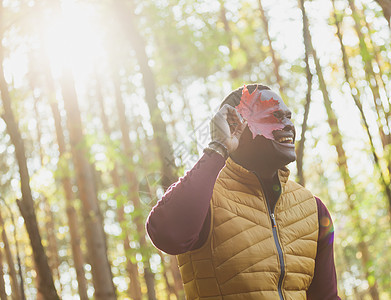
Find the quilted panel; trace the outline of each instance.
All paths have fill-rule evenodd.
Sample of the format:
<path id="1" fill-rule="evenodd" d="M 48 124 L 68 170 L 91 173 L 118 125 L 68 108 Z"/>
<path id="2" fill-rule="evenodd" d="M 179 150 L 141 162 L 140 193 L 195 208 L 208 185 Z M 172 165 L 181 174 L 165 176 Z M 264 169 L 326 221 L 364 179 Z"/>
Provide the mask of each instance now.
<path id="1" fill-rule="evenodd" d="M 248 299 L 278 299 L 277 285 L 280 274 L 280 268 L 270 220 L 266 204 L 259 181 L 255 174 L 247 170 L 228 159 L 216 182 L 211 202 L 212 214 L 212 230 L 205 245 L 200 249 L 179 256 L 178 260 L 185 285 L 187 299 L 233 300 Z M 317 210 L 316 202 L 311 193 L 299 185 L 288 180 L 289 170 L 283 169 L 278 171 L 283 193 L 276 205 L 275 212 L 279 239 L 284 253 L 285 268 L 286 273 L 283 282 L 283 292 L 286 299 L 305 299 L 305 291 L 312 280 L 318 231 Z"/>
<path id="2" fill-rule="evenodd" d="M 284 253 L 286 275 L 283 284 L 283 288 L 287 290 L 307 290 L 311 282 L 314 272 L 318 233 L 318 215 L 316 201 L 312 194 L 306 189 L 294 182 L 288 181 L 285 187 L 285 191 L 278 203 L 276 207 L 276 214 L 279 236 Z"/>

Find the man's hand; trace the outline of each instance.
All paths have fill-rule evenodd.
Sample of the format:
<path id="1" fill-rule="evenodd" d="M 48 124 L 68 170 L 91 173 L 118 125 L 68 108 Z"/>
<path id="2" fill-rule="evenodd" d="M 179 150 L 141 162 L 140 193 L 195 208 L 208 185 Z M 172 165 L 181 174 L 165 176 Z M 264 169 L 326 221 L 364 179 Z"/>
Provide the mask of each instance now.
<path id="1" fill-rule="evenodd" d="M 215 115 L 212 119 L 210 124 L 211 140 L 213 142 L 217 142 L 223 144 L 226 148 L 229 154 L 236 150 L 239 144 L 239 140 L 241 135 L 246 127 L 247 123 L 246 121 L 242 121 L 242 118 L 235 108 L 227 104 L 225 104 Z"/>

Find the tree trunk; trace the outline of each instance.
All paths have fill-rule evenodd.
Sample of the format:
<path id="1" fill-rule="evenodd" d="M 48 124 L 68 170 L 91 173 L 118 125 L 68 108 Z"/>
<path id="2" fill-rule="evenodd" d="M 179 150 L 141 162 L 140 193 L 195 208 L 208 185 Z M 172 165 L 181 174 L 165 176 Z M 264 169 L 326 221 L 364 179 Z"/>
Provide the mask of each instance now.
<path id="1" fill-rule="evenodd" d="M 103 222 L 98 203 L 94 179 L 91 166 L 88 160 L 88 151 L 84 143 L 83 129 L 79 107 L 72 74 L 70 70 L 64 67 L 61 83 L 64 105 L 67 116 L 67 125 L 69 133 L 73 163 L 76 173 L 77 183 L 79 194 L 82 204 L 83 216 L 85 224 L 88 256 L 91 263 L 92 274 L 95 291 L 95 299 L 109 300 L 110 299 L 116 299 L 115 289 L 112 279 L 112 275 L 107 255 L 106 239 L 103 227 Z"/>
<path id="2" fill-rule="evenodd" d="M 391 0 L 375 0 L 381 7 L 383 11 L 384 16 L 386 19 L 390 27 L 391 27 Z"/>
<path id="3" fill-rule="evenodd" d="M 391 134 L 390 132 L 391 128 L 390 124 L 391 120 L 391 95 L 386 82 L 384 81 L 384 77 L 387 77 L 383 71 L 383 67 L 384 63 L 382 63 L 380 57 L 379 48 L 373 41 L 371 34 L 373 31 L 370 26 L 365 17 L 361 17 L 365 27 L 367 27 L 368 32 L 367 37 L 371 46 L 372 46 L 373 58 L 377 65 L 379 71 L 375 73 L 374 67 L 372 67 L 373 75 L 377 83 L 378 88 L 383 88 L 385 95 L 385 103 L 384 116 L 385 122 L 388 127 L 385 133 L 387 137 L 387 143 L 385 147 L 385 158 L 387 162 L 388 166 L 388 173 L 391 174 Z M 363 16 L 365 12 L 361 11 L 361 16 Z M 391 205 L 390 210 L 391 212 Z"/>
<path id="4" fill-rule="evenodd" d="M 183 286 L 182 279 L 179 270 L 176 258 L 175 256 L 170 255 L 169 258 L 169 267 L 171 271 L 174 281 L 175 291 L 176 289 L 176 294 L 179 300 L 185 300 L 185 296 Z"/>
<path id="5" fill-rule="evenodd" d="M 5 288 L 4 274 L 3 267 L 3 261 L 2 250 L 0 247 L 0 300 L 7 300 L 7 296 Z"/>
<path id="6" fill-rule="evenodd" d="M 128 292 L 131 299 L 138 300 L 142 300 L 142 293 L 139 278 L 138 268 L 136 264 L 132 263 L 131 258 L 132 254 L 132 250 L 130 246 L 129 234 L 128 225 L 126 222 L 124 208 L 124 204 L 117 201 L 117 212 L 118 222 L 124 235 L 123 244 L 125 252 L 126 262 L 126 268 L 128 275 L 130 279 L 130 283 L 128 288 Z M 96 97 L 100 107 L 101 113 L 101 119 L 105 135 L 109 138 L 111 133 L 111 131 L 106 113 L 105 112 L 105 106 L 100 86 L 101 86 L 101 82 L 96 74 Z M 115 189 L 119 191 L 121 187 L 121 182 L 118 171 L 118 166 L 115 162 L 113 169 L 111 172 L 111 178 Z"/>
<path id="7" fill-rule="evenodd" d="M 349 62 L 345 47 L 343 43 L 341 28 L 341 24 L 343 15 L 337 14 L 334 4 L 334 0 L 332 1 L 334 8 L 334 18 L 335 24 L 337 31 L 337 35 L 341 47 L 343 67 L 344 69 L 345 81 L 348 83 L 351 90 L 351 94 L 356 106 L 359 110 L 364 127 L 367 133 L 370 144 L 371 149 L 371 153 L 373 157 L 376 169 L 378 170 L 380 177 L 380 183 L 388 200 L 390 218 L 391 220 L 391 190 L 390 183 L 386 179 L 384 175 L 381 167 L 379 158 L 376 152 L 372 136 L 370 132 L 369 127 L 360 98 L 361 98 L 360 91 L 356 87 L 356 83 L 353 77 L 352 73 L 352 69 Z"/>
<path id="8" fill-rule="evenodd" d="M 127 158 L 131 161 L 133 157 L 132 144 L 129 137 L 129 127 L 127 123 L 123 101 L 120 89 L 120 80 L 118 75 L 114 70 L 113 75 L 114 87 L 116 106 L 120 125 L 123 148 Z M 128 164 L 125 168 L 125 174 L 128 186 L 128 195 L 129 199 L 134 206 L 134 210 L 139 212 L 142 210 L 138 192 L 138 182 L 136 174 L 130 170 Z M 148 298 L 150 300 L 154 300 L 156 299 L 154 275 L 150 269 L 149 260 L 151 256 L 142 253 L 143 257 L 144 271 L 144 277 L 147 288 Z M 145 236 L 144 220 L 141 217 L 139 213 L 138 216 L 134 217 L 134 223 L 136 224 L 136 228 L 139 235 L 139 241 L 141 249 L 145 249 L 148 247 Z"/>
<path id="9" fill-rule="evenodd" d="M 19 285 L 17 278 L 17 274 L 15 268 L 14 262 L 11 251 L 7 235 L 5 229 L 4 222 L 2 218 L 1 211 L 0 213 L 0 224 L 2 239 L 4 245 L 4 249 L 6 256 L 8 266 L 8 270 L 11 281 L 12 297 L 13 300 L 17 300 L 21 299 Z"/>
<path id="10" fill-rule="evenodd" d="M 24 300 L 25 300 L 25 296 L 24 283 L 23 275 L 20 257 L 19 245 L 18 240 L 16 234 L 16 226 L 14 218 L 14 215 L 12 211 L 3 198 L 3 203 L 7 208 L 9 212 L 12 224 L 14 228 L 13 234 L 16 251 L 17 260 L 19 279 L 20 277 L 20 285 L 21 299 Z"/>
<path id="11" fill-rule="evenodd" d="M 374 31 L 371 27 L 370 23 L 368 22 L 366 18 L 362 18 L 365 27 L 367 27 L 368 32 L 367 36 L 372 47 L 372 50 L 374 55 L 374 59 L 378 67 L 379 71 L 375 73 L 376 77 L 376 79 L 379 83 L 380 87 L 385 91 L 386 96 L 388 99 L 388 111 L 386 111 L 386 115 L 388 119 L 391 117 L 391 110 L 390 112 L 391 101 L 390 92 L 387 87 L 387 84 L 385 83 L 383 75 L 385 75 L 384 70 L 384 64 L 385 64 L 384 60 L 382 61 L 379 48 L 375 43 L 370 33 Z M 361 14 L 365 14 L 363 11 Z"/>
<path id="12" fill-rule="evenodd" d="M 229 25 L 226 15 L 226 11 L 223 0 L 219 0 L 220 6 L 220 19 L 223 24 L 225 33 L 228 40 L 227 42 L 229 51 L 229 57 L 231 58 L 233 54 L 232 32 Z M 239 76 L 239 72 L 236 68 L 232 68 L 230 71 L 230 77 L 231 77 L 233 81 L 237 80 Z"/>
<path id="13" fill-rule="evenodd" d="M 143 84 L 145 93 L 145 97 L 150 113 L 152 126 L 154 131 L 154 138 L 158 147 L 160 161 L 162 162 L 163 186 L 166 190 L 176 179 L 175 168 L 176 167 L 169 163 L 174 161 L 172 149 L 167 137 L 166 126 L 162 118 L 161 113 L 156 98 L 156 87 L 154 75 L 148 63 L 148 58 L 145 49 L 145 42 L 136 27 L 134 11 L 128 8 L 123 0 L 117 0 L 114 5 L 119 18 L 123 27 L 128 34 L 132 46 L 135 52 L 138 63 L 140 67 L 140 71 L 143 77 Z M 133 1 L 128 1 L 133 6 Z"/>
<path id="14" fill-rule="evenodd" d="M 346 261 L 343 247 L 336 247 L 335 249 L 336 253 L 340 251 L 340 255 L 336 255 L 336 259 L 335 263 L 337 267 L 336 268 L 336 272 L 338 280 L 338 293 L 340 298 L 342 299 L 346 299 L 346 291 L 342 281 L 343 275 L 346 270 L 349 270 L 349 266 Z M 338 258 L 340 258 L 340 262 Z"/>
<path id="15" fill-rule="evenodd" d="M 58 244 L 57 239 L 55 234 L 56 232 L 54 218 L 50 205 L 46 196 L 41 194 L 40 198 L 43 202 L 44 208 L 47 238 L 48 262 L 51 269 L 54 275 L 58 280 L 60 288 L 60 296 L 62 292 L 62 288 L 59 268 L 60 264 L 60 258 L 58 252 Z M 41 120 L 39 113 L 38 106 L 40 99 L 34 95 L 34 110 L 36 122 L 37 136 L 37 140 L 40 159 L 41 167 L 45 166 L 44 165 L 44 150 L 41 143 L 41 138 L 42 136 L 40 120 Z M 35 77 L 29 76 L 30 89 L 34 91 L 36 87 Z M 36 74 L 34 69 L 32 70 L 32 74 Z"/>
<path id="16" fill-rule="evenodd" d="M 162 180 L 162 185 L 164 189 L 167 189 L 176 179 L 174 159 L 172 149 L 167 137 L 166 126 L 162 118 L 161 113 L 156 98 L 156 87 L 154 75 L 148 63 L 148 58 L 145 49 L 145 42 L 139 32 L 134 21 L 135 19 L 134 10 L 129 10 L 123 1 L 115 1 L 115 5 L 116 11 L 121 23 L 128 34 L 132 46 L 135 52 L 138 63 L 140 67 L 140 71 L 143 77 L 143 84 L 145 93 L 145 97 L 150 113 L 152 126 L 154 131 L 154 139 L 158 147 L 159 157 L 161 162 Z M 179 274 L 178 266 L 176 268 L 174 273 Z M 134 2 L 130 1 L 133 9 Z M 175 275 L 175 279 L 180 276 Z"/>
<path id="17" fill-rule="evenodd" d="M 17 202 L 22 215 L 25 221 L 25 225 L 29 236 L 37 269 L 41 279 L 39 287 L 39 291 L 43 294 L 46 299 L 59 299 L 55 288 L 51 271 L 49 267 L 47 259 L 41 240 L 34 208 L 34 204 L 29 183 L 30 179 L 28 171 L 25 153 L 24 143 L 21 137 L 16 120 L 15 120 L 11 106 L 11 99 L 6 81 L 4 76 L 3 65 L 3 49 L 0 44 L 0 88 L 4 111 L 3 118 L 7 126 L 7 130 L 15 149 L 15 153 L 19 169 L 21 184 L 22 200 L 18 200 Z M 1 0 L 1 2 L 0 8 L 2 13 L 3 3 Z M 2 15 L 0 12 L 0 20 L 2 19 Z M 2 40 L 2 32 L 1 34 L 0 41 Z"/>
<path id="18" fill-rule="evenodd" d="M 362 27 L 360 23 L 361 18 L 356 8 L 353 0 L 348 0 L 350 9 L 351 8 L 354 21 L 354 27 L 357 35 L 359 39 L 359 45 L 360 53 L 364 67 L 367 82 L 372 92 L 373 96 L 373 101 L 377 114 L 377 122 L 379 130 L 379 134 L 384 148 L 390 147 L 391 143 L 391 128 L 387 116 L 386 110 L 383 105 L 380 94 L 379 86 L 376 79 L 375 73 L 372 66 L 372 57 L 374 57 L 370 53 L 365 40 L 365 37 L 361 31 Z M 391 174 L 391 159 L 388 159 L 388 165 L 389 171 Z"/>
<path id="19" fill-rule="evenodd" d="M 303 19 L 303 37 L 305 49 L 306 78 L 307 82 L 307 89 L 305 107 L 302 126 L 301 131 L 301 137 L 296 150 L 297 154 L 296 164 L 297 166 L 297 173 L 298 183 L 304 186 L 305 184 L 305 180 L 303 172 L 303 162 L 305 142 L 305 134 L 307 130 L 307 124 L 310 106 L 311 99 L 312 85 L 312 80 L 313 76 L 311 72 L 309 64 L 309 60 L 310 46 L 308 42 L 308 30 L 305 29 L 308 28 L 307 19 Z"/>
<path id="20" fill-rule="evenodd" d="M 103 227 L 103 219 L 98 205 L 97 192 L 91 165 L 88 160 L 88 151 L 84 143 L 84 137 L 80 111 L 72 72 L 69 66 L 64 63 L 60 85 L 61 83 L 62 96 L 67 117 L 66 122 L 69 134 L 73 164 L 75 171 L 79 196 L 82 204 L 82 211 L 87 244 L 88 258 L 91 265 L 92 279 L 95 291 L 93 296 L 98 300 L 107 300 L 116 299 L 115 288 L 112 279 L 112 275 L 107 255 L 106 237 Z M 53 1 L 54 13 L 61 17 L 62 14 L 60 1 Z M 68 62 L 69 58 L 65 55 L 64 60 Z"/>
<path id="21" fill-rule="evenodd" d="M 64 174 L 61 178 L 62 185 L 65 193 L 66 207 L 66 211 L 70 235 L 72 255 L 77 278 L 79 295 L 81 300 L 88 300 L 87 289 L 87 282 L 85 277 L 84 264 L 85 264 L 83 254 L 81 248 L 81 239 L 79 231 L 79 222 L 76 210 L 74 207 L 74 194 L 72 190 L 72 185 L 71 180 L 69 177 L 69 171 L 65 170 Z M 61 164 L 60 160 L 63 159 L 66 152 L 66 147 L 62 125 L 61 116 L 55 101 L 49 99 L 51 109 L 55 124 L 57 141 L 59 148 L 59 168 L 61 168 L 60 164 Z M 55 95 L 54 90 L 49 87 L 49 95 Z M 46 76 L 50 76 L 49 81 L 51 81 L 51 74 Z"/>
<path id="22" fill-rule="evenodd" d="M 168 270 L 167 266 L 165 262 L 165 255 L 160 251 L 158 251 L 158 253 L 161 259 L 162 273 L 165 280 L 166 286 L 167 299 L 169 300 L 171 298 L 171 294 L 174 294 L 177 300 L 178 299 L 178 293 L 175 288 L 171 284 L 168 277 Z"/>
<path id="23" fill-rule="evenodd" d="M 168 124 L 172 127 L 173 135 L 173 140 L 178 140 L 178 138 L 176 130 L 176 126 L 177 120 L 173 117 L 170 123 Z M 168 103 L 167 105 L 170 116 L 174 116 L 174 113 L 172 109 L 172 102 L 170 102 L 164 95 L 164 91 L 162 94 L 163 101 L 166 103 Z"/>
<path id="24" fill-rule="evenodd" d="M 349 174 L 345 151 L 343 147 L 342 136 L 340 132 L 335 114 L 333 110 L 320 64 L 312 44 L 310 32 L 309 33 L 308 20 L 304 6 L 304 0 L 299 0 L 299 5 L 302 12 L 303 20 L 303 28 L 308 32 L 305 36 L 315 63 L 317 76 L 318 78 L 320 87 L 322 92 L 329 125 L 331 130 L 332 143 L 336 149 L 338 157 L 337 162 L 339 171 L 344 184 L 348 205 L 353 215 L 353 221 L 358 231 L 359 237 L 359 242 L 358 247 L 362 254 L 363 254 L 361 260 L 364 270 L 366 278 L 370 287 L 371 295 L 373 300 L 378 300 L 379 296 L 377 288 L 377 284 L 376 279 L 371 285 L 370 276 L 369 265 L 370 258 L 367 244 L 364 240 L 364 232 L 361 224 L 360 223 L 360 217 L 355 206 L 352 196 L 354 193 L 354 186 L 351 178 Z"/>
<path id="25" fill-rule="evenodd" d="M 276 80 L 279 86 L 279 90 L 282 98 L 284 99 L 285 97 L 285 86 L 279 72 L 280 62 L 277 57 L 276 54 L 272 45 L 272 40 L 270 36 L 269 29 L 269 21 L 267 16 L 263 8 L 262 4 L 262 0 L 258 0 L 259 5 L 259 9 L 261 13 L 261 18 L 264 28 L 267 39 L 269 44 L 270 54 L 272 58 L 273 64 L 274 69 L 273 69 Z"/>
<path id="26" fill-rule="evenodd" d="M 50 68 L 50 63 L 48 59 L 48 55 L 44 54 L 42 57 L 42 66 L 46 84 L 48 99 L 54 121 L 57 141 L 59 154 L 58 168 L 62 170 L 61 181 L 65 194 L 67 219 L 69 228 L 72 253 L 73 261 L 78 284 L 78 292 L 81 300 L 88 300 L 87 289 L 87 281 L 85 277 L 84 264 L 85 264 L 83 254 L 81 248 L 81 239 L 79 231 L 79 222 L 76 210 L 74 207 L 74 200 L 75 202 L 74 194 L 72 190 L 72 183 L 70 178 L 68 169 L 64 170 L 64 168 L 67 168 L 67 164 L 62 162 L 67 151 L 62 124 L 62 118 L 59 111 L 57 102 L 55 98 L 56 92 Z M 45 47 L 41 39 L 41 48 L 43 52 Z"/>
<path id="27" fill-rule="evenodd" d="M 42 135 L 38 107 L 38 103 L 40 99 L 33 94 L 34 102 L 34 112 L 36 120 L 36 130 L 38 146 L 40 160 L 41 168 L 44 164 L 44 151 L 41 145 L 41 139 Z M 36 86 L 36 85 L 32 77 L 33 76 L 29 76 L 30 87 L 33 92 Z M 34 71 L 36 70 L 30 70 L 28 71 L 36 73 Z"/>
<path id="28" fill-rule="evenodd" d="M 177 80 L 178 88 L 181 92 L 181 94 L 183 101 L 184 109 L 184 113 L 188 112 L 187 113 L 190 119 L 190 129 L 192 133 L 196 133 L 196 129 L 195 122 L 190 105 L 185 93 L 184 94 L 183 88 L 181 88 L 179 80 L 178 82 Z M 197 147 L 198 143 L 196 134 L 193 135 L 193 140 L 191 152 L 193 154 L 199 155 L 198 149 Z M 173 116 L 172 111 L 171 114 Z M 174 127 L 175 129 L 175 124 Z"/>
<path id="29" fill-rule="evenodd" d="M 57 277 L 60 288 L 60 294 L 61 296 L 62 289 L 61 278 L 61 274 L 59 269 L 60 265 L 60 258 L 58 252 L 58 244 L 56 236 L 56 231 L 54 221 L 54 216 L 47 198 L 43 196 L 44 207 L 46 218 L 46 226 L 48 242 L 49 261 L 49 265 L 53 272 L 56 277 Z"/>

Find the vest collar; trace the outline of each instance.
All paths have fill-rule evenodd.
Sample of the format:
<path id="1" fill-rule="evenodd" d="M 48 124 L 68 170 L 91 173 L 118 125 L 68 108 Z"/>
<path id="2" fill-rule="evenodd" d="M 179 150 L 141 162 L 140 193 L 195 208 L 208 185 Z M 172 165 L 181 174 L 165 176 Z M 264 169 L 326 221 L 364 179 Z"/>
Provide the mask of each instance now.
<path id="1" fill-rule="evenodd" d="M 260 183 L 257 176 L 254 172 L 249 170 L 238 164 L 229 157 L 226 161 L 225 173 L 231 178 L 243 184 L 253 186 L 260 187 Z M 288 180 L 290 172 L 286 166 L 278 170 L 278 175 L 281 185 L 283 191 Z"/>

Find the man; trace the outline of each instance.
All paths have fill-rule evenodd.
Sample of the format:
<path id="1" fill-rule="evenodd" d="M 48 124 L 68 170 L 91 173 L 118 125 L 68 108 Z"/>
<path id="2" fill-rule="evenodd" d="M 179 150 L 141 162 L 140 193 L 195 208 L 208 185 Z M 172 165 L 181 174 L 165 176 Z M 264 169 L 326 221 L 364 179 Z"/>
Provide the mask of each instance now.
<path id="1" fill-rule="evenodd" d="M 295 129 L 291 119 L 291 113 L 279 95 L 262 85 L 250 85 L 234 91 L 223 101 L 221 108 L 211 121 L 211 141 L 204 154 L 194 167 L 168 189 L 163 197 L 152 210 L 147 221 L 147 231 L 155 246 L 163 251 L 177 256 L 187 299 L 247 299 L 313 299 L 338 299 L 333 250 L 333 227 L 330 215 L 322 202 L 303 187 L 288 179 L 289 171 L 285 166 L 296 159 L 294 143 L 295 139 Z"/>

